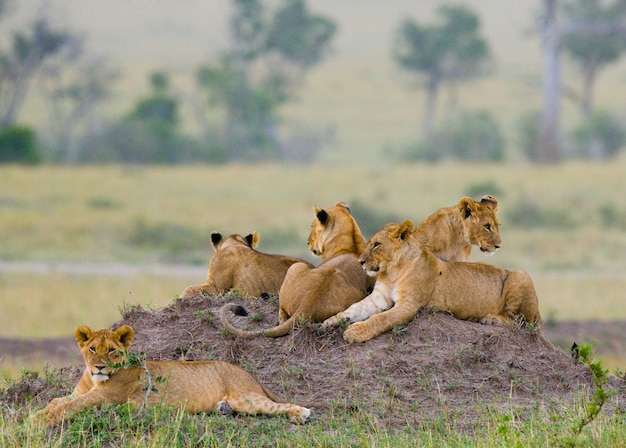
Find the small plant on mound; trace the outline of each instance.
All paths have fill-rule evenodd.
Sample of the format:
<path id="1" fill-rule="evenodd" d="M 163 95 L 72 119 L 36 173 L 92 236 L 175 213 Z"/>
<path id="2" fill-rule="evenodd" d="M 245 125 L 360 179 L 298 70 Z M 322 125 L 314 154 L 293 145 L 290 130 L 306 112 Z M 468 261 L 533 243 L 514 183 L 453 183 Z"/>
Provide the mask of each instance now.
<path id="1" fill-rule="evenodd" d="M 121 369 L 133 367 L 140 367 L 145 371 L 147 384 L 144 390 L 146 391 L 143 402 L 137 413 L 139 413 L 144 409 L 149 397 L 152 392 L 158 392 L 158 389 L 154 386 L 152 374 L 148 369 L 142 357 L 140 357 L 137 353 L 133 352 L 127 353 L 121 352 L 121 354 L 125 356 L 124 360 L 118 363 L 109 363 L 108 367 L 116 369 Z M 165 382 L 164 378 L 158 376 L 154 379 L 158 382 Z"/>
<path id="2" fill-rule="evenodd" d="M 617 391 L 607 391 L 605 387 L 608 381 L 608 370 L 603 368 L 601 360 L 592 361 L 592 350 L 590 344 L 583 344 L 581 345 L 572 347 L 572 351 L 577 354 L 579 361 L 588 366 L 591 372 L 594 388 L 595 389 L 590 401 L 586 407 L 584 415 L 579 420 L 572 428 L 573 436 L 565 438 L 560 445 L 567 448 L 576 446 L 576 441 L 585 427 L 595 420 L 598 416 L 603 406 Z"/>

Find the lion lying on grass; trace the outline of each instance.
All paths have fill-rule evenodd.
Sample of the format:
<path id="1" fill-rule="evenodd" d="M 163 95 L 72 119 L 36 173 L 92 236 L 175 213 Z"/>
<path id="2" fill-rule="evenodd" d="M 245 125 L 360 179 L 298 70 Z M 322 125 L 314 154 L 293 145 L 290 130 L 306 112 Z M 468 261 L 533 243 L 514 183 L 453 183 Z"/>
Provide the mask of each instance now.
<path id="1" fill-rule="evenodd" d="M 367 275 L 360 265 L 358 258 L 365 248 L 365 240 L 347 205 L 342 202 L 326 210 L 314 206 L 315 215 L 308 241 L 309 248 L 314 254 L 322 256 L 322 263 L 314 268 L 304 263 L 297 263 L 290 267 L 279 293 L 279 325 L 272 328 L 255 331 L 247 331 L 236 328 L 228 320 L 229 310 L 238 315 L 247 315 L 245 309 L 239 305 L 231 303 L 225 304 L 220 311 L 220 320 L 228 331 L 244 338 L 252 338 L 260 336 L 275 337 L 286 335 L 291 331 L 298 320 L 302 319 L 315 322 L 321 322 L 365 297 L 368 284 Z"/>
<path id="2" fill-rule="evenodd" d="M 227 292 L 232 290 L 255 297 L 259 297 L 264 293 L 270 295 L 278 294 L 287 271 L 292 264 L 300 262 L 312 266 L 301 259 L 280 255 L 260 253 L 255 249 L 259 242 L 259 236 L 257 232 L 253 232 L 245 237 L 238 234 L 233 234 L 226 238 L 214 230 L 211 235 L 211 243 L 215 251 L 209 262 L 207 280 L 204 284 L 190 286 L 184 289 L 180 295 L 183 299 L 192 297 L 202 294 L 214 294 Z"/>
<path id="3" fill-rule="evenodd" d="M 402 224 L 388 224 L 370 238 L 360 260 L 364 269 L 378 275 L 373 292 L 366 298 L 323 322 L 321 331 L 343 322 L 351 323 L 345 331 L 343 337 L 347 342 L 364 342 L 412 319 L 422 307 L 427 306 L 452 313 L 457 319 L 478 319 L 482 324 L 503 325 L 520 316 L 530 323 L 540 326 L 542 322 L 538 307 L 538 301 L 531 278 L 523 271 L 508 271 L 484 263 L 452 262 L 442 261 L 420 245 L 411 235 L 414 230 L 412 221 L 407 221 Z M 544 342 L 550 346 L 541 333 Z"/>
<path id="4" fill-rule="evenodd" d="M 32 415 L 31 419 L 53 425 L 70 418 L 77 412 L 88 407 L 107 403 L 122 404 L 129 402 L 136 405 L 170 405 L 179 406 L 189 413 L 214 412 L 227 415 L 236 412 L 250 414 L 286 414 L 293 423 L 305 423 L 310 415 L 310 409 L 284 402 L 262 386 L 248 373 L 235 365 L 218 361 L 150 361 L 140 362 L 128 353 L 135 332 L 130 326 L 123 326 L 114 331 L 106 329 L 95 331 L 86 326 L 81 326 L 74 333 L 86 365 L 84 373 L 71 395 L 54 399 L 43 409 Z"/>
<path id="5" fill-rule="evenodd" d="M 412 235 L 423 246 L 439 258 L 445 261 L 469 261 L 472 245 L 478 246 L 483 253 L 494 253 L 502 244 L 499 231 L 499 223 L 496 217 L 498 203 L 495 197 L 486 195 L 478 202 L 468 197 L 462 198 L 457 205 L 440 209 L 424 220 Z"/>

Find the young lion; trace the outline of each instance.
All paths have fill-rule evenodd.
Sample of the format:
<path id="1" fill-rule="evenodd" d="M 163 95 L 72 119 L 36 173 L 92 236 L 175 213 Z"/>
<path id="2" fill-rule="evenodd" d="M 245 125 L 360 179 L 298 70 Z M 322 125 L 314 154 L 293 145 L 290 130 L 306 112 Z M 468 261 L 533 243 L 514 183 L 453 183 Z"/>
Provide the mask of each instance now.
<path id="1" fill-rule="evenodd" d="M 314 206 L 315 215 L 308 241 L 309 248 L 314 254 L 322 256 L 322 263 L 317 267 L 313 268 L 304 263 L 297 263 L 290 267 L 279 293 L 279 325 L 273 328 L 255 331 L 244 331 L 233 326 L 228 320 L 228 311 L 241 315 L 248 315 L 243 307 L 230 303 L 223 305 L 220 314 L 220 319 L 227 330 L 243 338 L 253 338 L 259 336 L 278 337 L 288 334 L 300 318 L 319 323 L 365 297 L 368 283 L 367 275 L 360 265 L 358 259 L 365 247 L 365 240 L 357 223 L 350 213 L 348 205 L 341 202 L 326 210 Z"/>
<path id="2" fill-rule="evenodd" d="M 419 245 L 416 238 L 412 238 L 413 222 L 407 221 L 402 224 L 387 224 L 368 241 L 366 249 L 359 259 L 365 270 L 379 275 L 373 291 L 368 297 L 323 322 L 321 329 L 326 329 L 343 321 L 351 323 L 342 336 L 349 342 L 364 342 L 412 319 L 422 307 L 427 306 L 450 312 L 458 319 L 479 319 L 482 324 L 505 325 L 518 315 L 539 326 L 542 322 L 538 307 L 538 300 L 530 277 L 523 271 L 509 271 L 482 263 L 456 262 L 445 262 L 434 256 L 431 252 Z M 544 337 L 544 342 L 551 347 Z"/>
<path id="3" fill-rule="evenodd" d="M 502 245 L 499 230 L 499 223 L 496 217 L 498 203 L 495 197 L 486 194 L 479 203 L 468 197 L 462 198 L 457 205 L 440 209 L 424 220 L 413 234 L 413 238 L 417 239 L 422 246 L 444 261 L 469 261 L 472 245 L 478 246 L 482 252 L 493 253 Z"/>
<path id="4" fill-rule="evenodd" d="M 215 251 L 209 262 L 207 281 L 203 284 L 191 286 L 184 289 L 180 295 L 183 299 L 188 298 L 201 294 L 213 294 L 235 290 L 254 297 L 259 297 L 264 293 L 271 295 L 278 293 L 287 271 L 292 264 L 300 262 L 311 265 L 300 259 L 286 256 L 262 253 L 255 250 L 259 242 L 259 234 L 255 231 L 245 237 L 237 234 L 224 238 L 216 230 L 211 233 L 211 243 Z"/>
<path id="5" fill-rule="evenodd" d="M 310 415 L 310 409 L 284 402 L 262 386 L 248 373 L 235 365 L 218 361 L 146 361 L 140 365 L 123 366 L 128 360 L 128 350 L 134 336 L 134 330 L 128 326 L 123 326 L 114 331 L 106 329 L 95 331 L 86 326 L 80 326 L 74 333 L 86 365 L 84 373 L 71 395 L 54 399 L 43 409 L 32 415 L 30 419 L 51 425 L 59 423 L 85 408 L 109 403 L 120 404 L 130 402 L 136 405 L 144 403 L 151 405 L 159 404 L 181 406 L 187 413 L 214 412 L 231 415 L 233 411 L 248 414 L 287 414 L 293 423 L 305 423 Z M 150 378 L 152 388 L 148 387 Z"/>

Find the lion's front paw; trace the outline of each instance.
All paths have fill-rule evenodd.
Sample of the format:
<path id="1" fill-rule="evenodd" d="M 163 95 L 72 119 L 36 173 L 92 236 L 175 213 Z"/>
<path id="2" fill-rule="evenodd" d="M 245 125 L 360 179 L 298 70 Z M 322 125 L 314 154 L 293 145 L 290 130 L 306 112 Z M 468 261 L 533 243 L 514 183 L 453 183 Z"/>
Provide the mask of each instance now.
<path id="1" fill-rule="evenodd" d="M 349 343 L 357 343 L 364 342 L 374 337 L 368 333 L 367 325 L 363 322 L 358 322 L 349 326 L 345 331 L 343 335 L 344 340 Z"/>
<path id="2" fill-rule="evenodd" d="M 327 319 L 317 328 L 320 333 L 324 333 L 328 331 L 339 323 L 339 319 L 335 316 L 332 317 Z"/>
<path id="3" fill-rule="evenodd" d="M 506 325 L 509 321 L 509 319 L 505 316 L 488 314 L 479 320 L 481 324 L 489 325 L 502 326 Z"/>
<path id="4" fill-rule="evenodd" d="M 41 410 L 34 413 L 29 416 L 29 419 L 32 424 L 37 425 L 41 424 L 46 425 L 50 422 L 48 422 L 47 414 L 43 411 L 45 410 Z"/>
<path id="5" fill-rule="evenodd" d="M 35 413 L 30 416 L 29 419 L 33 424 L 40 424 L 44 425 L 49 426 L 55 425 L 63 421 L 64 414 L 62 409 L 56 407 L 51 409 L 46 408 Z"/>
<path id="6" fill-rule="evenodd" d="M 197 295 L 199 295 L 201 291 L 195 286 L 188 286 L 179 294 L 179 298 L 182 299 L 186 299 L 194 297 Z"/>

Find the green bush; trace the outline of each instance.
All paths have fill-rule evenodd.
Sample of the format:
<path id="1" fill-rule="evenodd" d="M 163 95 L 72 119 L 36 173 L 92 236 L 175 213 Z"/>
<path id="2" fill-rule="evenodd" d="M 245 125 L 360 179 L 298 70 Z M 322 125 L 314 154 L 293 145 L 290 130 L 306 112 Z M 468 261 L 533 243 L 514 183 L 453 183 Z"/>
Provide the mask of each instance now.
<path id="1" fill-rule="evenodd" d="M 10 126 L 0 130 L 0 163 L 39 164 L 42 160 L 41 154 L 37 148 L 36 143 L 36 135 L 34 130 L 30 127 L 15 125 L 17 126 Z"/>
<path id="2" fill-rule="evenodd" d="M 386 224 L 392 222 L 401 222 L 410 217 L 401 218 L 394 214 L 388 213 L 381 213 L 376 209 L 358 199 L 351 199 L 349 202 L 351 214 L 357 222 L 366 240 L 379 230 Z"/>
<path id="3" fill-rule="evenodd" d="M 498 200 L 504 197 L 503 191 L 494 180 L 486 180 L 486 181 L 475 183 L 469 184 L 465 189 L 464 195 L 477 199 L 485 195 L 490 195 L 495 196 Z"/>
<path id="4" fill-rule="evenodd" d="M 505 142 L 501 131 L 495 119 L 487 111 L 463 111 L 456 114 L 435 132 L 428 137 L 419 145 L 410 148 L 407 152 L 407 158 L 413 160 L 422 160 L 434 162 L 448 159 L 475 162 L 495 162 L 504 160 Z"/>
<path id="5" fill-rule="evenodd" d="M 613 204 L 606 203 L 598 207 L 598 213 L 600 220 L 601 225 L 605 228 L 626 229 L 626 212 L 619 209 Z"/>
<path id="6" fill-rule="evenodd" d="M 607 111 L 598 111 L 591 115 L 589 118 L 573 131 L 572 135 L 573 141 L 573 156 L 597 160 L 612 158 L 618 153 L 626 141 L 626 134 L 620 122 Z"/>
<path id="7" fill-rule="evenodd" d="M 528 112 L 521 117 L 518 124 L 519 144 L 522 151 L 530 162 L 531 161 L 537 160 L 537 149 L 539 145 L 540 133 L 540 114 L 537 110 L 536 111 Z"/>
<path id="8" fill-rule="evenodd" d="M 569 209 L 564 209 L 544 208 L 538 203 L 528 198 L 522 198 L 515 204 L 507 208 L 505 213 L 507 222 L 516 227 L 529 229 L 536 228 L 570 229 L 574 228 L 579 224 L 571 213 Z"/>

